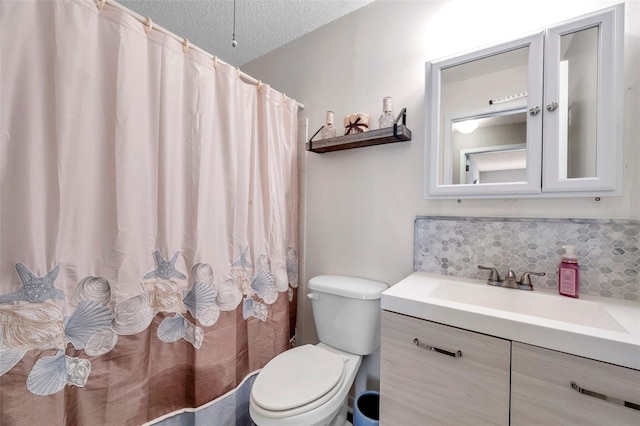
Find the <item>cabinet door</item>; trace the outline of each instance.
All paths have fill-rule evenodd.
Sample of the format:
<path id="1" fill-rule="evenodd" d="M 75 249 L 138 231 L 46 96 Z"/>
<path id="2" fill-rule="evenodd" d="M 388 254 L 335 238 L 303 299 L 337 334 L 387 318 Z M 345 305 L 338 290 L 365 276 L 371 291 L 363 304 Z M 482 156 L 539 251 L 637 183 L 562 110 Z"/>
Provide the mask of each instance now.
<path id="1" fill-rule="evenodd" d="M 517 342 L 512 343 L 512 379 L 511 419 L 512 425 L 635 425 L 640 425 L 640 371 L 524 344 Z M 601 399 L 606 397 L 610 400 Z"/>
<path id="2" fill-rule="evenodd" d="M 508 425 L 509 419 L 510 341 L 484 335 L 384 311 L 382 318 L 380 421 L 382 425 Z M 454 357 L 458 350 L 462 353 L 460 357 Z"/>
<path id="3" fill-rule="evenodd" d="M 543 98 L 543 33 L 538 33 L 462 55 L 428 63 L 426 69 L 426 138 L 429 155 L 425 156 L 425 198 L 448 198 L 464 196 L 479 197 L 490 197 L 508 194 L 540 194 L 543 123 L 541 110 Z M 478 171 L 478 175 L 472 176 L 474 165 Z"/>
<path id="4" fill-rule="evenodd" d="M 623 164 L 622 154 L 623 102 L 623 37 L 624 5 L 619 5 L 574 21 L 548 29 L 545 41 L 544 74 L 543 192 L 592 191 L 621 191 Z"/>

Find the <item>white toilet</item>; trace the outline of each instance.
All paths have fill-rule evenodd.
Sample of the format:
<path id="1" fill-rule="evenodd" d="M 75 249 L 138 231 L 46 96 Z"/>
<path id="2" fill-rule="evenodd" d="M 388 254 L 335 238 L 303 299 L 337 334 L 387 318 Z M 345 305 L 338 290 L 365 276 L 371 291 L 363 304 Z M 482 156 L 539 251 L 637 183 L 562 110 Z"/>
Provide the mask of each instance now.
<path id="1" fill-rule="evenodd" d="M 310 291 L 307 296 L 312 300 L 312 309 L 320 343 L 316 345 L 306 345 L 294 348 L 275 357 L 260 371 L 252 387 L 250 399 L 250 417 L 259 426 L 303 426 L 322 425 L 341 426 L 350 424 L 347 420 L 347 396 L 356 376 L 363 355 L 371 354 L 380 344 L 380 294 L 389 287 L 384 283 L 353 277 L 323 275 L 312 278 L 309 282 Z"/>

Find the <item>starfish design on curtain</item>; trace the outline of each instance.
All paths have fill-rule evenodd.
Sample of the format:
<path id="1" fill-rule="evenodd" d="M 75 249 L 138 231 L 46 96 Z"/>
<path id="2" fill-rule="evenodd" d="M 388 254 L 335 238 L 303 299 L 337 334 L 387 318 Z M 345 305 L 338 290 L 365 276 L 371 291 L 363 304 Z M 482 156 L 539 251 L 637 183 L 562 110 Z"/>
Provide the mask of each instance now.
<path id="1" fill-rule="evenodd" d="M 240 259 L 232 263 L 232 266 L 237 267 L 245 268 L 245 269 L 254 267 L 253 266 L 253 264 L 247 260 L 247 256 L 249 247 L 245 245 L 244 249 L 240 247 Z"/>
<path id="2" fill-rule="evenodd" d="M 31 272 L 21 263 L 16 263 L 15 268 L 23 288 L 12 292 L 0 295 L 0 304 L 20 301 L 24 301 L 32 303 L 42 303 L 49 299 L 55 298 L 65 300 L 64 292 L 60 289 L 55 287 L 54 283 L 59 273 L 59 265 L 55 266 L 52 270 L 42 277 L 38 277 Z"/>
<path id="3" fill-rule="evenodd" d="M 179 254 L 177 251 L 169 261 L 165 260 L 163 256 L 160 251 L 155 251 L 154 254 L 155 259 L 158 266 L 156 269 L 144 275 L 144 279 L 156 278 L 167 279 L 171 278 L 186 279 L 186 275 L 175 269 L 175 263 Z"/>

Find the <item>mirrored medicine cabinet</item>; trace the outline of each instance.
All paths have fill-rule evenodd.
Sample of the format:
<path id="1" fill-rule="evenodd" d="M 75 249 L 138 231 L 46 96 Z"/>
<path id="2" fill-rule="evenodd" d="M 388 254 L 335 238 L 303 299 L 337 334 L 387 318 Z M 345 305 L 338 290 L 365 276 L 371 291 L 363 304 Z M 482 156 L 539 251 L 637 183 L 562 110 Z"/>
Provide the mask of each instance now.
<path id="1" fill-rule="evenodd" d="M 494 46 L 453 57 L 426 63 L 426 97 L 425 198 L 492 198 L 619 195 L 622 189 L 623 47 L 624 4 L 616 6 L 548 28 L 543 31 Z"/>

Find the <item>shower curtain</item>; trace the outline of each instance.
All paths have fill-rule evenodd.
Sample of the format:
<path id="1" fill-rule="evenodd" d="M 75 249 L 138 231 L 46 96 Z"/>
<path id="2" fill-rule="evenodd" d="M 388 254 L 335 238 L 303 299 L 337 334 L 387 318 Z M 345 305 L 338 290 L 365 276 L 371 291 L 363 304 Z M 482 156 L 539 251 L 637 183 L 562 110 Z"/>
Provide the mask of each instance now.
<path id="1" fill-rule="evenodd" d="M 92 0 L 61 0 L 53 1 L 2 1 L 0 12 L 0 425 L 136 425 L 182 408 L 200 406 L 236 388 L 246 376 L 288 348 L 295 312 L 295 290 L 297 286 L 297 181 L 296 158 L 297 103 L 267 86 L 242 83 L 237 69 L 214 60 L 157 31 L 110 5 L 99 8 Z"/>

